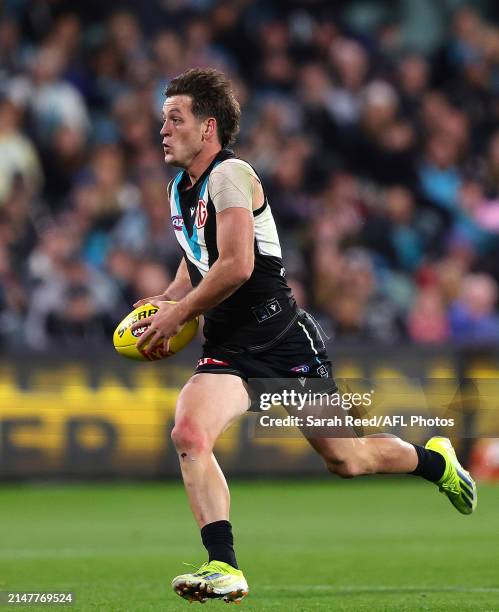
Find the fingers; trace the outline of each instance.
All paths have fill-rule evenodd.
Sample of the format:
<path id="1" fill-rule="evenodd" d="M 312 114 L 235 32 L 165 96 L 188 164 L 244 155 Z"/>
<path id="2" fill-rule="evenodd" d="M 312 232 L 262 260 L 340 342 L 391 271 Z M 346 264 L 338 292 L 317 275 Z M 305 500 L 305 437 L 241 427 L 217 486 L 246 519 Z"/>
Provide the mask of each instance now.
<path id="1" fill-rule="evenodd" d="M 171 338 L 164 338 L 163 343 L 163 350 L 166 355 L 170 355 L 170 344 Z"/>
<path id="2" fill-rule="evenodd" d="M 171 329 L 164 317 L 158 319 L 159 313 L 136 321 L 130 327 L 132 333 L 139 330 L 140 335 L 137 340 L 136 345 L 137 349 L 147 356 L 153 353 L 158 344 L 163 339 L 162 347 L 168 354 L 169 350 L 169 341 L 170 333 L 162 331 Z M 171 306 L 162 299 L 165 296 L 155 296 L 157 297 L 147 298 L 136 303 L 138 304 L 142 302 L 151 304 L 162 310 L 166 306 Z M 175 333 L 175 326 L 173 329 L 173 336 Z"/>
<path id="3" fill-rule="evenodd" d="M 153 319 L 153 315 L 149 317 L 145 318 L 134 322 L 130 327 L 131 330 L 134 331 L 140 328 L 151 325 Z"/>
<path id="4" fill-rule="evenodd" d="M 153 296 L 145 298 L 139 300 L 133 304 L 134 308 L 138 308 L 138 307 L 146 304 L 149 303 L 157 307 L 159 307 L 159 303 L 165 297 L 162 295 L 156 295 L 158 296 Z"/>
<path id="5" fill-rule="evenodd" d="M 148 300 L 144 303 L 149 303 L 154 306 L 158 308 L 159 308 L 161 304 L 161 300 L 158 298 L 152 298 Z"/>
<path id="6" fill-rule="evenodd" d="M 131 325 L 131 330 L 132 332 L 138 329 L 146 328 L 139 338 L 136 344 L 137 348 L 139 349 L 145 345 L 146 343 L 150 341 L 152 336 L 156 334 L 157 330 L 155 328 L 151 327 L 152 317 L 148 317 L 139 321 L 137 321 Z"/>
<path id="7" fill-rule="evenodd" d="M 136 344 L 137 348 L 140 349 L 143 347 L 146 354 L 148 354 L 153 350 L 157 343 L 163 336 L 161 331 L 150 326 L 149 326 L 146 331 L 142 334 Z"/>

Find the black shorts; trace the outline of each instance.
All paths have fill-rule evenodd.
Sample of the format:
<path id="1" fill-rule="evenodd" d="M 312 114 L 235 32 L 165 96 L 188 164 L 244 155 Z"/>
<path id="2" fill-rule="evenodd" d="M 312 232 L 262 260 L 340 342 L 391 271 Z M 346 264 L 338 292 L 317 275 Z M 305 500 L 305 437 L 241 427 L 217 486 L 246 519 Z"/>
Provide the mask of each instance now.
<path id="1" fill-rule="evenodd" d="M 203 348 L 202 358 L 198 362 L 195 373 L 233 374 L 246 381 L 253 378 L 322 378 L 331 380 L 331 388 L 336 387 L 332 378 L 332 367 L 326 351 L 324 339 L 317 325 L 310 315 L 301 309 L 284 335 L 268 348 L 258 352 L 246 350 L 242 347 L 236 351 L 206 343 Z"/>

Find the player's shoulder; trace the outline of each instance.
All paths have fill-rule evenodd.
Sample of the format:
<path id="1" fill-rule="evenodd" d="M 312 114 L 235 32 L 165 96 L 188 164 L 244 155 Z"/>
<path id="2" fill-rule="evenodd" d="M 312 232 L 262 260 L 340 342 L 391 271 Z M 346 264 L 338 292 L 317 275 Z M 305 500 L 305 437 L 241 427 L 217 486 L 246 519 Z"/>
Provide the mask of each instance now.
<path id="1" fill-rule="evenodd" d="M 231 185 L 240 187 L 246 185 L 249 190 L 253 190 L 255 184 L 261 183 L 260 179 L 254 168 L 249 163 L 242 159 L 236 157 L 232 157 L 219 162 L 213 169 L 209 178 L 208 188 L 211 194 L 213 189 L 230 186 Z"/>
<path id="2" fill-rule="evenodd" d="M 229 175 L 233 173 L 241 174 L 246 174 L 249 176 L 253 176 L 257 177 L 257 174 L 254 168 L 246 161 L 240 158 L 236 157 L 231 157 L 217 163 L 212 170 L 211 174 L 227 174 Z"/>

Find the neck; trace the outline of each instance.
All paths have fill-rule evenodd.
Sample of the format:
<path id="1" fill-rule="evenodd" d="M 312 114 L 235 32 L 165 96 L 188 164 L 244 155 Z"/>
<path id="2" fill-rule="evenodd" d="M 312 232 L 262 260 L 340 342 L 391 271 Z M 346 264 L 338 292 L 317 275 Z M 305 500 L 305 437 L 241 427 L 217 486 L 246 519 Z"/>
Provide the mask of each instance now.
<path id="1" fill-rule="evenodd" d="M 194 185 L 199 178 L 211 164 L 216 156 L 221 150 L 221 145 L 215 145 L 215 146 L 203 149 L 195 156 L 189 166 L 185 169 L 189 176 L 192 185 Z"/>

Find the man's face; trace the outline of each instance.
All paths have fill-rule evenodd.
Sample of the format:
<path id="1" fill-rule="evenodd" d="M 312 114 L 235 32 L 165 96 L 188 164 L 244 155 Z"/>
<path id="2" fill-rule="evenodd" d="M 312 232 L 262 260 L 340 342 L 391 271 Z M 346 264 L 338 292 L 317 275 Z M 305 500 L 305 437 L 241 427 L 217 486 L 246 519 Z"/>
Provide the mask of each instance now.
<path id="1" fill-rule="evenodd" d="M 183 168 L 188 168 L 193 159 L 202 149 L 204 140 L 203 136 L 206 126 L 206 121 L 196 118 L 192 113 L 192 100 L 190 96 L 184 95 L 167 97 L 162 110 L 164 123 L 160 132 L 164 150 L 164 158 L 166 163 Z"/>

